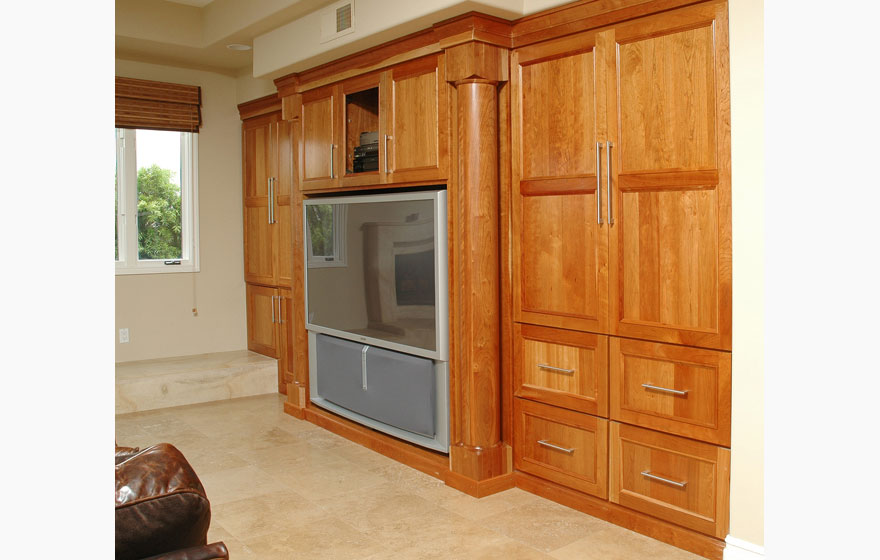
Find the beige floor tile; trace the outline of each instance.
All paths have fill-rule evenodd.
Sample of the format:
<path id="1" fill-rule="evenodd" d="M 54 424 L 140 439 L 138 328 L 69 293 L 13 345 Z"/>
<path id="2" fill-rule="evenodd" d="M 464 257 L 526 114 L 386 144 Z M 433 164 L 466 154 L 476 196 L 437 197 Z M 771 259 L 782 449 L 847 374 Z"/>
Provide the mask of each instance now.
<path id="1" fill-rule="evenodd" d="M 212 518 L 211 526 L 208 532 L 208 542 L 212 543 L 220 541 L 224 543 L 228 550 L 231 558 L 238 560 L 260 560 L 252 550 L 230 534 L 227 530 L 217 523 Z"/>
<path id="2" fill-rule="evenodd" d="M 300 495 L 288 490 L 272 493 L 218 505 L 212 508 L 212 518 L 238 540 L 252 540 L 258 537 L 283 532 L 292 525 L 308 524 L 318 519 L 326 517 L 326 513 Z"/>
<path id="3" fill-rule="evenodd" d="M 358 560 L 385 550 L 383 546 L 363 532 L 359 531 L 335 517 L 327 516 L 301 525 L 292 525 L 282 532 L 247 540 L 244 543 L 262 560 L 285 559 Z"/>
<path id="4" fill-rule="evenodd" d="M 511 538 L 544 552 L 551 552 L 591 534 L 600 531 L 610 524 L 561 505 L 545 500 L 515 507 L 499 514 L 482 519 L 480 523 Z"/>
<path id="5" fill-rule="evenodd" d="M 278 492 L 279 488 L 278 482 L 267 474 L 255 467 L 249 466 L 230 469 L 204 474 L 198 473 L 212 506 L 218 505 L 265 494 L 270 494 Z"/>
<path id="6" fill-rule="evenodd" d="M 435 519 L 448 513 L 417 495 L 401 490 L 388 482 L 372 487 L 357 489 L 344 493 L 337 494 L 333 499 L 318 502 L 321 507 L 330 513 L 343 519 L 357 529 L 368 531 L 390 524 L 408 520 L 419 519 L 426 520 Z"/>
<path id="7" fill-rule="evenodd" d="M 559 560 L 700 560 L 701 557 L 659 541 L 614 525 L 609 524 L 606 528 L 552 552 L 550 556 Z"/>
<path id="8" fill-rule="evenodd" d="M 296 492 L 313 501 L 323 501 L 336 496 L 343 496 L 377 487 L 385 483 L 383 478 L 370 472 L 353 468 L 351 463 L 341 458 L 332 458 L 328 457 L 327 461 L 320 463 L 316 462 L 308 466 L 302 462 L 282 472 L 276 467 L 269 467 L 265 470 L 276 479 Z"/>

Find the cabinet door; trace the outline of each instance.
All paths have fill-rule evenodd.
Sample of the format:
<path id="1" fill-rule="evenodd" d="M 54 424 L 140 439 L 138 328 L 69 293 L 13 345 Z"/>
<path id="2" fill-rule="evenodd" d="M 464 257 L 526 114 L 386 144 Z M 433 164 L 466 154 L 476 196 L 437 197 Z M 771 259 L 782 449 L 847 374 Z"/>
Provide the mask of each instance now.
<path id="1" fill-rule="evenodd" d="M 277 116 L 270 115 L 244 121 L 243 126 L 242 148 L 243 154 L 243 222 L 244 250 L 245 261 L 244 272 L 246 282 L 273 284 L 275 280 L 274 259 L 273 227 L 270 222 L 269 203 L 269 182 L 272 176 L 273 159 L 275 150 L 274 126 Z"/>
<path id="2" fill-rule="evenodd" d="M 601 196 L 597 143 L 604 133 L 603 95 L 596 87 L 602 72 L 600 43 L 604 37 L 589 33 L 519 49 L 514 52 L 512 60 L 513 208 L 514 314 L 517 321 L 567 328 L 603 332 L 607 324 L 607 226 Z"/>
<path id="3" fill-rule="evenodd" d="M 380 139 L 381 148 L 384 152 L 380 158 L 380 169 L 385 168 L 387 182 L 399 182 L 441 180 L 447 177 L 448 160 L 446 84 L 439 79 L 445 72 L 442 56 L 436 55 L 397 65 L 389 71 L 386 115 L 388 132 Z"/>
<path id="4" fill-rule="evenodd" d="M 280 321 L 276 288 L 246 284 L 247 314 L 248 349 L 278 359 L 278 331 L 277 326 Z"/>
<path id="5" fill-rule="evenodd" d="M 290 121 L 279 120 L 275 126 L 276 134 L 276 167 L 275 172 L 274 216 L 275 274 L 275 285 L 288 287 L 292 285 L 293 264 L 292 255 L 292 210 L 291 203 L 294 186 L 295 170 L 293 127 Z"/>
<path id="6" fill-rule="evenodd" d="M 346 80 L 340 84 L 340 95 L 343 114 L 341 120 L 342 129 L 341 138 L 343 168 L 342 185 L 346 187 L 381 184 L 385 179 L 385 172 L 382 163 L 385 156 L 383 142 L 379 141 L 386 133 L 384 122 L 380 114 L 385 92 L 381 86 L 383 73 L 371 73 Z M 363 138 L 365 144 L 361 144 L 362 134 L 368 136 L 375 135 L 376 143 L 372 143 L 373 138 Z M 365 150 L 359 155 L 358 150 Z"/>
<path id="7" fill-rule="evenodd" d="M 620 25 L 614 28 L 614 49 L 610 49 L 606 63 L 613 78 L 606 80 L 609 103 L 607 115 L 612 151 L 613 224 L 610 229 L 610 306 L 612 332 L 623 336 L 730 350 L 731 254 L 729 93 L 726 4 L 700 4 Z"/>
<path id="8" fill-rule="evenodd" d="M 302 95 L 301 119 L 302 125 L 301 159 L 302 166 L 301 189 L 306 190 L 332 188 L 339 186 L 339 180 L 342 170 L 338 131 L 339 99 L 337 86 L 329 86 L 307 92 Z"/>

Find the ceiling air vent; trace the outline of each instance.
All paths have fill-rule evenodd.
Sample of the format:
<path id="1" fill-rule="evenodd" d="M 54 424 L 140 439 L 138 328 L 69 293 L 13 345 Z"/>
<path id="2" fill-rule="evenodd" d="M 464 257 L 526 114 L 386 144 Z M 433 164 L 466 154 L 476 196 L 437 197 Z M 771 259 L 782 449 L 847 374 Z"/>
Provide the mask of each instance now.
<path id="1" fill-rule="evenodd" d="M 354 32 L 354 0 L 344 0 L 333 4 L 324 9 L 321 13 L 321 42 L 324 43 Z"/>

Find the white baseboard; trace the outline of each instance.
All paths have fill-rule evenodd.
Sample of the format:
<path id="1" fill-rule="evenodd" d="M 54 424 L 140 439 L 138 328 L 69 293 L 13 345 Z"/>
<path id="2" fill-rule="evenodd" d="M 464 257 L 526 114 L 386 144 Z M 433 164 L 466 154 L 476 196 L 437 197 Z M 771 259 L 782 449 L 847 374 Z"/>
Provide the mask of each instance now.
<path id="1" fill-rule="evenodd" d="M 728 535 L 725 540 L 726 546 L 723 553 L 723 560 L 765 560 L 764 547 Z"/>

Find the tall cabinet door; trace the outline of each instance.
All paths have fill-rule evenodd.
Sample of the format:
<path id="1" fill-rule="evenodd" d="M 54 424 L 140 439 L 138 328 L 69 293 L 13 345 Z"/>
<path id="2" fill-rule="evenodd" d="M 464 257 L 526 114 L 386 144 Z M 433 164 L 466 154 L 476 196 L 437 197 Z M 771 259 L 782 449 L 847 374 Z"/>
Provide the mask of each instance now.
<path id="1" fill-rule="evenodd" d="M 274 231 L 269 208 L 269 194 L 275 155 L 275 122 L 278 116 L 271 115 L 247 120 L 243 124 L 243 188 L 244 252 L 245 256 L 244 273 L 246 282 L 273 284 L 275 277 L 274 262 L 275 256 L 273 239 Z"/>
<path id="2" fill-rule="evenodd" d="M 277 324 L 279 324 L 281 311 L 276 288 L 246 284 L 247 331 L 248 335 L 247 345 L 249 350 L 274 358 L 279 358 L 279 345 Z"/>
<path id="3" fill-rule="evenodd" d="M 387 101 L 385 113 L 387 131 L 380 139 L 383 156 L 379 163 L 386 171 L 386 182 L 441 180 L 447 177 L 448 160 L 446 84 L 439 78 L 445 74 L 443 56 L 436 55 L 397 65 L 387 72 L 390 76 L 386 86 L 389 91 L 384 97 Z"/>
<path id="4" fill-rule="evenodd" d="M 301 156 L 302 168 L 301 185 L 303 190 L 331 188 L 339 186 L 339 178 L 342 174 L 342 151 L 340 146 L 338 117 L 341 113 L 338 86 L 328 86 L 305 92 L 302 96 L 301 116 L 302 128 Z"/>
<path id="5" fill-rule="evenodd" d="M 729 350 L 731 301 L 730 128 L 726 3 L 692 6 L 620 25 L 614 28 L 614 48 L 605 60 L 613 78 L 606 80 L 609 103 L 607 115 L 612 146 L 612 204 L 610 290 L 611 332 L 622 336 Z"/>
<path id="6" fill-rule="evenodd" d="M 604 91 L 597 87 L 605 70 L 601 64 L 604 35 L 587 33 L 515 50 L 512 59 L 513 199 L 514 320 L 522 322 L 599 332 L 607 329 L 607 226 L 603 208 L 599 159 L 603 155 L 597 144 L 604 139 Z"/>
<path id="7" fill-rule="evenodd" d="M 276 158 L 274 190 L 274 220 L 276 256 L 275 285 L 291 287 L 293 270 L 292 249 L 292 208 L 291 203 L 295 173 L 294 140 L 293 136 L 294 128 L 291 121 L 280 120 L 275 124 L 276 150 Z"/>

